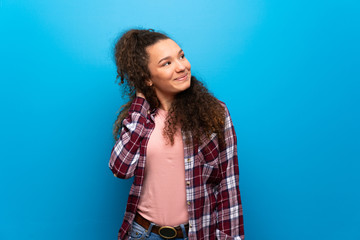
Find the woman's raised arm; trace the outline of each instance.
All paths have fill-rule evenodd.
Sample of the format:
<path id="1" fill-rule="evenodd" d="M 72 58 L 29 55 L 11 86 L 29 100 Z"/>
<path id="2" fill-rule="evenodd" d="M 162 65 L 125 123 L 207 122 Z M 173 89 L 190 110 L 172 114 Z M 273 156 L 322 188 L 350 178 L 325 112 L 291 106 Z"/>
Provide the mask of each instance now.
<path id="1" fill-rule="evenodd" d="M 149 130 L 148 126 L 150 122 L 148 118 L 150 106 L 148 102 L 142 97 L 138 96 L 133 101 L 130 107 L 128 115 L 123 121 L 119 139 L 117 141 L 112 150 L 110 159 L 109 163 L 109 167 L 116 177 L 127 179 L 133 176 L 140 156 L 140 144 L 142 140 Z"/>

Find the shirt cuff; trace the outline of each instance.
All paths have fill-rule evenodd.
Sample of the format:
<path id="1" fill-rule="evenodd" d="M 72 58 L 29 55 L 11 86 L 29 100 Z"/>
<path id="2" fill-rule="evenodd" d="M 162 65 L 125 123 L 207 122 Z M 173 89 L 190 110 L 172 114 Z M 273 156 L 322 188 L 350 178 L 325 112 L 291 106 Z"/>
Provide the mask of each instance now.
<path id="1" fill-rule="evenodd" d="M 241 238 L 240 236 L 237 236 L 233 237 L 226 234 L 218 229 L 216 229 L 216 235 L 217 239 L 226 240 L 242 240 L 245 238 Z"/>
<path id="2" fill-rule="evenodd" d="M 140 113 L 142 116 L 147 117 L 147 116 L 150 112 L 150 104 L 144 98 L 140 97 L 135 97 L 135 98 L 132 103 L 129 109 L 129 113 L 136 112 Z"/>

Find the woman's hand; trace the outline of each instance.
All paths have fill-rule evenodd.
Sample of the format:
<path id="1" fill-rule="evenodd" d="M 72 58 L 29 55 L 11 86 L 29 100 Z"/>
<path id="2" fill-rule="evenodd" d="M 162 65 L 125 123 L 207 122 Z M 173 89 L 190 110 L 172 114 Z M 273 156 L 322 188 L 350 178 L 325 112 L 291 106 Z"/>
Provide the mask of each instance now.
<path id="1" fill-rule="evenodd" d="M 137 97 L 141 97 L 145 99 L 146 99 L 143 93 L 136 91 L 136 95 Z"/>

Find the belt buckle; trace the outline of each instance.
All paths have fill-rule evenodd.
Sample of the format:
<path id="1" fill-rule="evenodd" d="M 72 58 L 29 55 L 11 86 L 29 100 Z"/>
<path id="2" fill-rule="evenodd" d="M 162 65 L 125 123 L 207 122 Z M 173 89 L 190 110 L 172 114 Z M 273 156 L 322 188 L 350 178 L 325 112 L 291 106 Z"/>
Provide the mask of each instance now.
<path id="1" fill-rule="evenodd" d="M 177 236 L 177 232 L 175 228 L 170 226 L 164 226 L 160 228 L 158 232 L 160 236 L 166 239 L 171 239 L 176 237 Z"/>

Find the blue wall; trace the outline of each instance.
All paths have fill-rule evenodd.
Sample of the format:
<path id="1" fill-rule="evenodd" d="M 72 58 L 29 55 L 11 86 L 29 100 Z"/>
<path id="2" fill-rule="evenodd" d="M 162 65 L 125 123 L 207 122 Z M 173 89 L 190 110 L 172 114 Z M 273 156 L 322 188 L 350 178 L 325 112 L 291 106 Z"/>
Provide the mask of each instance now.
<path id="1" fill-rule="evenodd" d="M 119 88 L 115 82 L 116 72 L 112 57 L 112 49 L 116 36 L 127 28 L 141 26 L 165 31 L 180 43 L 192 65 L 193 73 L 205 82 L 212 92 L 229 106 L 238 136 L 240 164 L 240 185 L 243 203 L 247 240 L 336 240 L 360 240 L 360 194 L 359 190 L 360 176 L 360 115 L 359 111 L 360 95 L 359 3 L 355 1 L 303 1 L 252 0 L 234 1 L 123 1 L 84 1 L 1 0 L 0 5 L 0 62 L 1 143 L 0 148 L 0 240 L 32 239 L 36 240 L 93 239 L 115 239 L 122 220 L 130 182 L 114 178 L 108 169 L 107 165 L 113 143 L 111 133 L 117 110 L 123 102 Z"/>

